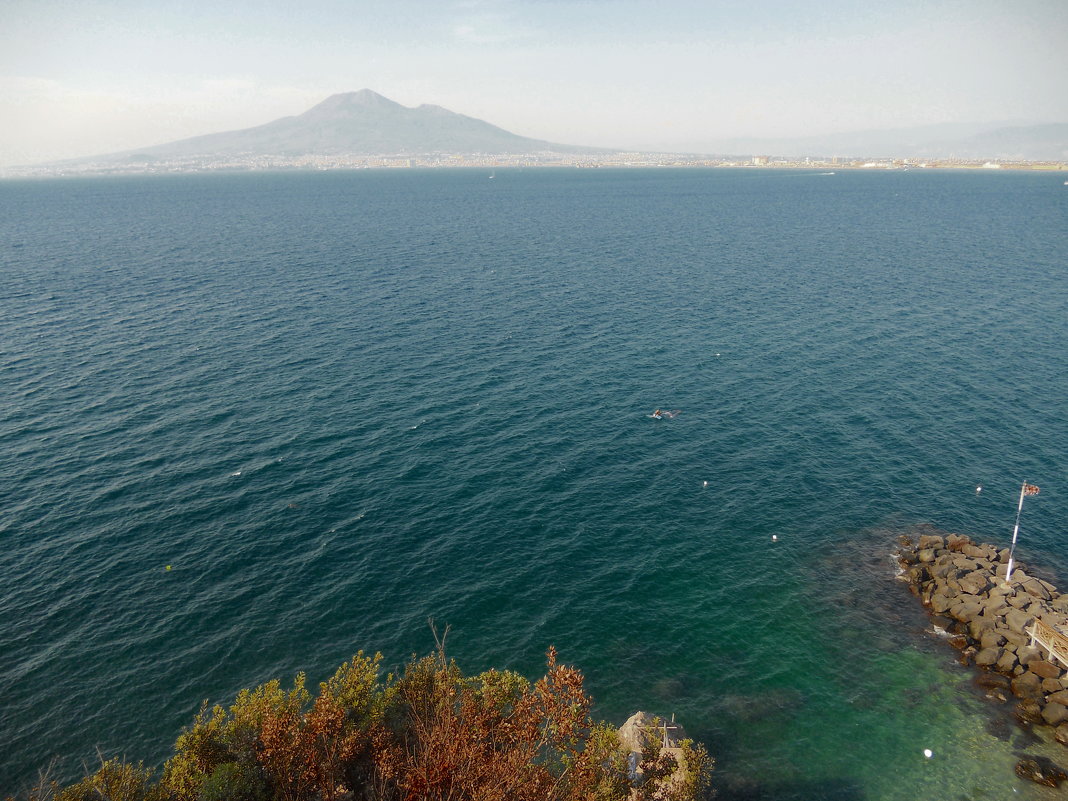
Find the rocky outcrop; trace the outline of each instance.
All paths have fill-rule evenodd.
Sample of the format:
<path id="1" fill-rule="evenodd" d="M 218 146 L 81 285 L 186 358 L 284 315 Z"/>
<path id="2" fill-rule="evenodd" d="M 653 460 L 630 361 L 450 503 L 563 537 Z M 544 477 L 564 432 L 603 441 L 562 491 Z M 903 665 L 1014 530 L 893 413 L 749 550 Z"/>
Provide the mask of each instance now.
<path id="1" fill-rule="evenodd" d="M 651 747 L 661 756 L 671 756 L 680 769 L 675 777 L 675 781 L 682 782 L 686 769 L 682 745 L 682 741 L 687 739 L 684 730 L 674 721 L 674 717 L 669 721 L 639 710 L 631 716 L 620 728 L 618 732 L 621 743 L 629 751 L 628 760 L 628 770 L 632 781 L 641 782 L 643 777 L 642 763 L 644 751 Z"/>
<path id="2" fill-rule="evenodd" d="M 903 577 L 933 616 L 933 626 L 947 634 L 949 643 L 960 650 L 962 664 L 973 664 L 990 673 L 992 680 L 983 685 L 994 700 L 1006 700 L 1009 692 L 1017 698 L 1016 717 L 1023 725 L 1043 724 L 1058 728 L 1068 725 L 1068 678 L 1062 665 L 1050 659 L 1043 649 L 1030 645 L 1029 627 L 1038 619 L 1058 631 L 1068 631 L 1068 596 L 1062 596 L 1053 585 L 1029 574 L 1023 565 L 1015 565 L 1009 584 L 1005 580 L 1009 551 L 992 545 L 973 543 L 969 537 L 952 534 L 946 536 L 922 535 L 915 543 L 903 537 L 898 555 Z"/>

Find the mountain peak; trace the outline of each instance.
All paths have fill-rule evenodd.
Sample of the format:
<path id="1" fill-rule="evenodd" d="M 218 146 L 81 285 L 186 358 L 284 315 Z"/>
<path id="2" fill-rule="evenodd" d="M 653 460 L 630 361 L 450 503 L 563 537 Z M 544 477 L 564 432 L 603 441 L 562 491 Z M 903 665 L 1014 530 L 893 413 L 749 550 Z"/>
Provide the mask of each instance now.
<path id="1" fill-rule="evenodd" d="M 358 91 L 335 94 L 308 110 L 303 116 L 319 116 L 325 114 L 333 114 L 360 109 L 376 108 L 381 109 L 400 109 L 405 107 L 367 88 Z"/>

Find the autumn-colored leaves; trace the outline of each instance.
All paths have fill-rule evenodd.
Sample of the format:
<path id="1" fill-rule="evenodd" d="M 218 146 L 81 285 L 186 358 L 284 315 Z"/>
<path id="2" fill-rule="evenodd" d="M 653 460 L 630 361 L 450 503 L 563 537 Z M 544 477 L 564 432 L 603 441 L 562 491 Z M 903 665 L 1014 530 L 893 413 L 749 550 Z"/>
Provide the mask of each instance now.
<path id="1" fill-rule="evenodd" d="M 411 660 L 397 676 L 380 674 L 381 656 L 367 657 L 359 653 L 311 696 L 301 673 L 287 692 L 275 681 L 242 692 L 230 708 L 204 709 L 180 736 L 157 784 L 146 769 L 112 761 L 92 776 L 65 790 L 40 788 L 30 797 L 36 801 L 78 801 L 101 798 L 99 783 L 123 772 L 129 791 L 108 794 L 110 801 L 421 801 L 612 801 L 630 799 L 696 799 L 707 787 L 712 762 L 702 748 L 689 745 L 686 781 L 681 780 L 674 758 L 660 759 L 656 753 L 643 754 L 644 774 L 638 787 L 628 772 L 626 755 L 612 726 L 593 721 L 579 670 L 559 664 L 555 649 L 548 650 L 546 674 L 532 685 L 516 672 L 494 670 L 466 678 L 440 645 L 435 655 Z"/>

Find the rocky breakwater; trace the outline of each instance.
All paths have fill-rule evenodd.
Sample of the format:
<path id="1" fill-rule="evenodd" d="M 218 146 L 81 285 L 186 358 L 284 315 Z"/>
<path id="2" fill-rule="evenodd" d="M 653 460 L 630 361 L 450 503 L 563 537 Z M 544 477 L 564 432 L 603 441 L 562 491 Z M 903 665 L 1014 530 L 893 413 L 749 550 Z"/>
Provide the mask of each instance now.
<path id="1" fill-rule="evenodd" d="M 1005 581 L 1009 551 L 987 544 L 976 544 L 968 537 L 951 534 L 945 537 L 930 535 L 920 537 L 916 543 L 903 537 L 898 558 L 911 589 L 932 613 L 934 626 L 948 633 L 950 643 L 960 650 L 964 664 L 973 663 L 988 672 L 979 680 L 995 700 L 1008 700 L 1009 693 L 1017 698 L 1016 715 L 1022 724 L 1045 724 L 1055 728 L 1055 737 L 1068 746 L 1068 678 L 1064 669 L 1040 646 L 1033 646 L 1028 631 L 1038 619 L 1059 632 L 1068 631 L 1068 595 L 1061 595 L 1052 584 L 1029 574 L 1023 565 L 1015 564 L 1009 585 Z"/>

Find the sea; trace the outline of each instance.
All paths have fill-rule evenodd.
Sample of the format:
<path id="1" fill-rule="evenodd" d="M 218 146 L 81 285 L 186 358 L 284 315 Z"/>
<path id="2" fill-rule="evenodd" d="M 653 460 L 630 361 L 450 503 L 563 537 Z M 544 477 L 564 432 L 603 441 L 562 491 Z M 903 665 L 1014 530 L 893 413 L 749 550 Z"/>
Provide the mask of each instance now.
<path id="1" fill-rule="evenodd" d="M 1018 728 L 1008 705 L 988 700 L 900 580 L 891 554 L 900 536 L 949 531 L 1008 546 L 1024 480 L 1042 488 L 1022 508 L 1017 558 L 1068 590 L 1068 189 L 1061 173 L 999 170 L 574 169 L 518 168 L 163 175 L 0 181 L 0 793 L 23 793 L 43 770 L 66 782 L 115 755 L 159 767 L 203 702 L 228 704 L 242 688 L 304 672 L 313 686 L 359 650 L 382 653 L 387 671 L 434 650 L 436 635 L 467 674 L 495 667 L 541 676 L 549 646 L 582 671 L 598 717 L 619 724 L 638 709 L 675 719 L 716 758 L 715 783 L 723 801 L 970 801 L 1064 797 L 1013 774 L 1021 754 L 1040 754 L 1068 766 L 1068 751 L 1045 732 Z"/>

